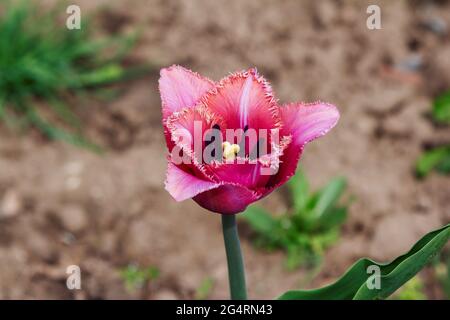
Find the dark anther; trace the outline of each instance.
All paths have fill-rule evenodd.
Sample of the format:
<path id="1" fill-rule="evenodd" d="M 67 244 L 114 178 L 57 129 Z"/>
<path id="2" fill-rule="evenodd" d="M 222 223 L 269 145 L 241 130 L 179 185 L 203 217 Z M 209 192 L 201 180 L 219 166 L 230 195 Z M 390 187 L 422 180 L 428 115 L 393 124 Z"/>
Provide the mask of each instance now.
<path id="1" fill-rule="evenodd" d="M 215 129 L 220 130 L 220 126 L 217 124 L 215 124 L 215 126 L 214 124 L 212 128 Z"/>
<path id="2" fill-rule="evenodd" d="M 248 125 L 245 125 L 244 129 L 244 133 L 247 132 L 248 128 L 249 129 Z"/>

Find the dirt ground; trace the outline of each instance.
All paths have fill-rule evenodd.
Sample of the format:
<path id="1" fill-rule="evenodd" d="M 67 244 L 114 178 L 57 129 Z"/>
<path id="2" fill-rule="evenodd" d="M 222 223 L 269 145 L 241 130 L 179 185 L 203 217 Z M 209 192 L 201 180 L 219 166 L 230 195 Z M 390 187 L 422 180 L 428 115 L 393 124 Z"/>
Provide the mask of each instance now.
<path id="1" fill-rule="evenodd" d="M 254 66 L 271 82 L 280 102 L 325 100 L 337 104 L 342 118 L 332 133 L 309 145 L 302 159 L 302 164 L 314 187 L 319 186 L 338 174 L 348 178 L 350 192 L 355 198 L 340 240 L 326 254 L 321 273 L 311 282 L 304 284 L 305 270 L 290 272 L 283 268 L 283 253 L 266 253 L 255 249 L 247 236 L 242 239 L 250 297 L 271 299 L 289 289 L 322 285 L 334 279 L 360 257 L 367 256 L 380 260 L 389 260 L 404 252 L 425 233 L 450 221 L 450 179 L 436 174 L 418 182 L 413 175 L 414 163 L 424 145 L 449 140 L 450 129 L 435 127 L 427 117 L 433 96 L 450 86 L 450 1 L 296 1 L 242 0 L 216 1 L 132 0 L 126 1 L 76 0 L 83 13 L 95 13 L 101 32 L 126 32 L 137 28 L 141 30 L 139 41 L 132 53 L 132 59 L 149 62 L 158 67 L 146 77 L 123 85 L 123 93 L 110 104 L 93 99 L 77 106 L 89 136 L 108 150 L 103 156 L 62 143 L 47 141 L 34 132 L 19 135 L 0 126 L 0 298 L 112 299 L 117 298 L 171 299 L 180 298 L 193 299 L 200 283 L 207 278 L 213 279 L 214 285 L 209 298 L 228 298 L 227 270 L 219 216 L 205 211 L 192 201 L 176 203 L 164 189 L 166 149 L 162 132 L 159 94 L 157 87 L 159 66 L 181 64 L 216 80 L 231 72 Z M 141 289 L 127 290 L 118 270 L 131 263 L 159 268 L 161 275 Z M 82 290 L 69 291 L 66 287 L 66 266 L 80 265 L 82 273 Z M 366 7 L 377 3 L 382 9 L 382 30 L 368 30 Z M 279 191 L 261 202 L 274 212 L 282 212 L 287 206 Z M 441 295 L 435 284 L 426 282 L 428 297 L 438 299 Z"/>

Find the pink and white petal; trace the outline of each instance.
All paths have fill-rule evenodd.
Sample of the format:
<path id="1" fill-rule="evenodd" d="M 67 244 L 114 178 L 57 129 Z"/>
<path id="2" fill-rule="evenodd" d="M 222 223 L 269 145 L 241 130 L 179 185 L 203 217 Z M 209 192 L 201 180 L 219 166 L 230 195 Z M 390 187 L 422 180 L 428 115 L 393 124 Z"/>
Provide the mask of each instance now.
<path id="1" fill-rule="evenodd" d="M 165 188 L 172 196 L 176 201 L 181 201 L 192 198 L 201 193 L 218 187 L 220 184 L 213 181 L 209 181 L 201 179 L 193 175 L 186 172 L 175 165 L 169 162 L 168 164 L 167 175 L 165 184 Z"/>
<path id="2" fill-rule="evenodd" d="M 335 106 L 327 103 L 319 102 L 309 104 L 293 103 L 281 107 L 280 111 L 283 124 L 281 131 L 281 135 L 292 135 L 292 142 L 288 145 L 280 159 L 281 163 L 279 172 L 273 178 L 269 183 L 270 185 L 279 186 L 287 181 L 295 172 L 303 150 L 306 144 L 311 141 L 324 135 L 335 126 L 339 118 L 339 112 Z"/>
<path id="3" fill-rule="evenodd" d="M 227 123 L 228 128 L 236 129 L 239 128 L 243 129 L 247 126 L 254 129 L 271 129 L 279 126 L 280 122 L 279 109 L 273 96 L 271 88 L 269 84 L 263 77 L 259 76 L 255 69 L 251 69 L 245 72 L 235 73 L 221 80 L 213 90 L 209 92 L 202 98 L 202 102 L 214 113 L 220 115 Z"/>
<path id="4" fill-rule="evenodd" d="M 173 145 L 177 145 L 183 148 L 187 152 L 195 154 L 199 160 L 205 144 L 204 137 L 205 131 L 211 129 L 214 125 L 218 125 L 222 128 L 225 128 L 225 124 L 222 118 L 212 113 L 208 108 L 203 105 L 199 105 L 193 108 L 184 108 L 180 111 L 173 114 L 168 118 L 166 124 L 168 132 L 173 143 L 171 144 L 168 143 L 169 151 L 170 153 Z"/>
<path id="5" fill-rule="evenodd" d="M 244 161 L 244 159 L 239 159 L 232 163 L 227 163 L 213 164 L 205 166 L 206 171 L 213 176 L 216 180 L 240 185 L 252 190 L 264 187 L 270 178 L 270 175 L 264 175 L 262 170 L 264 166 L 258 161 L 249 162 L 247 159 L 246 162 L 238 163 L 238 161 Z"/>
<path id="6" fill-rule="evenodd" d="M 244 158 L 238 157 L 230 163 L 226 162 L 218 163 L 214 162 L 204 166 L 204 170 L 212 179 L 229 183 L 238 184 L 254 191 L 264 189 L 269 181 L 279 170 L 279 159 L 291 141 L 291 136 L 284 136 L 276 143 L 273 141 L 271 148 L 271 152 L 262 156 L 257 159 Z"/>
<path id="7" fill-rule="evenodd" d="M 222 214 L 236 214 L 244 211 L 248 205 L 256 201 L 261 198 L 261 194 L 252 191 L 245 187 L 232 184 L 223 184 L 218 187 L 199 194 L 193 198 L 201 207 L 214 212 Z"/>
<path id="8" fill-rule="evenodd" d="M 160 70 L 159 89 L 162 102 L 163 121 L 173 113 L 182 109 L 182 108 L 195 106 L 203 95 L 215 86 L 214 82 L 196 73 L 177 65 L 172 66 Z"/>
<path id="9" fill-rule="evenodd" d="M 325 135 L 328 131 L 334 127 L 339 119 L 339 112 L 335 106 L 331 104 L 321 102 L 311 103 L 312 104 L 293 103 L 280 107 L 280 111 L 283 124 L 283 128 L 281 130 L 281 135 L 292 135 L 292 144 L 297 146 L 305 144 L 321 136 Z"/>

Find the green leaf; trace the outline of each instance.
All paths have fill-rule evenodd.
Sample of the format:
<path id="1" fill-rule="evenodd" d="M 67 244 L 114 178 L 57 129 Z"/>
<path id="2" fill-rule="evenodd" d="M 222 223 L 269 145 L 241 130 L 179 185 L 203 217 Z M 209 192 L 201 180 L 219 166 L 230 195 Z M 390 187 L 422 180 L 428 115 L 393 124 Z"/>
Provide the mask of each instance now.
<path id="1" fill-rule="evenodd" d="M 346 220 L 347 216 L 347 211 L 348 213 L 347 207 L 335 207 L 337 208 L 332 208 L 325 213 L 319 220 L 317 224 L 320 228 L 322 230 L 324 230 L 332 228 L 340 225 Z"/>
<path id="2" fill-rule="evenodd" d="M 450 174 L 450 147 L 446 155 L 438 165 L 437 164 L 436 170 L 439 172 L 443 174 Z"/>
<path id="3" fill-rule="evenodd" d="M 359 260 L 338 280 L 332 284 L 318 289 L 308 290 L 295 290 L 286 292 L 277 299 L 286 300 L 325 300 L 330 299 L 334 300 L 351 299 L 382 299 L 386 298 L 394 292 L 420 271 L 443 246 L 447 243 L 450 238 L 450 224 L 439 229 L 428 233 L 413 246 L 410 251 L 389 263 L 383 264 L 375 262 L 366 258 Z M 372 275 L 367 270 L 368 266 L 378 266 L 380 269 L 380 289 L 368 289 L 367 282 Z"/>
<path id="4" fill-rule="evenodd" d="M 214 284 L 214 280 L 211 278 L 205 278 L 201 283 L 199 287 L 196 290 L 195 295 L 195 299 L 198 300 L 203 300 L 207 299 L 210 295 L 212 290 L 213 290 Z"/>
<path id="5" fill-rule="evenodd" d="M 306 257 L 306 253 L 305 253 L 298 247 L 294 245 L 287 246 L 287 250 L 286 254 L 287 256 L 285 261 L 285 265 L 288 270 L 293 270 L 303 263 Z"/>
<path id="6" fill-rule="evenodd" d="M 272 232 L 278 225 L 278 221 L 274 218 L 262 208 L 257 206 L 251 206 L 242 214 L 242 218 L 257 232 L 262 234 L 266 236 L 270 236 Z"/>
<path id="7" fill-rule="evenodd" d="M 299 171 L 289 180 L 288 184 L 289 190 L 290 188 L 293 204 L 295 211 L 299 211 L 304 210 L 307 204 L 308 198 L 308 192 L 309 188 L 307 178 L 301 170 L 297 170 Z"/>
<path id="8" fill-rule="evenodd" d="M 316 204 L 314 208 L 314 216 L 316 219 L 320 219 L 326 214 L 328 210 L 334 206 L 344 191 L 346 187 L 346 180 L 343 178 L 335 178 L 319 193 L 319 197 Z"/>
<path id="9" fill-rule="evenodd" d="M 122 78 L 124 74 L 124 68 L 117 64 L 111 64 L 102 67 L 95 70 L 90 71 L 80 75 L 78 80 L 82 87 L 103 85 L 108 83 L 115 82 Z"/>
<path id="10" fill-rule="evenodd" d="M 438 121 L 438 122 L 450 124 L 450 91 L 449 91 L 445 93 L 436 98 L 433 105 L 432 115 L 434 120 Z"/>
<path id="11" fill-rule="evenodd" d="M 59 128 L 52 125 L 47 121 L 46 121 L 32 108 L 27 109 L 27 115 L 32 124 L 36 126 L 41 132 L 49 137 L 49 138 L 57 140 L 65 141 L 74 145 L 78 146 L 83 147 L 97 153 L 102 153 L 103 151 L 101 147 L 93 143 L 92 143 L 83 136 L 79 134 L 75 134 Z"/>
<path id="12" fill-rule="evenodd" d="M 419 177 L 424 177 L 430 173 L 433 169 L 437 169 L 443 173 L 450 173 L 450 146 L 442 146 L 444 147 L 439 147 L 426 152 L 421 157 L 418 161 L 416 167 L 416 172 Z"/>
<path id="13" fill-rule="evenodd" d="M 159 277 L 160 273 L 159 269 L 155 266 L 151 266 L 146 268 L 140 268 L 138 265 L 131 264 L 120 270 L 120 274 L 125 283 L 127 289 L 131 291 L 139 288 L 143 287 L 145 283 L 151 281 L 155 280 Z"/>

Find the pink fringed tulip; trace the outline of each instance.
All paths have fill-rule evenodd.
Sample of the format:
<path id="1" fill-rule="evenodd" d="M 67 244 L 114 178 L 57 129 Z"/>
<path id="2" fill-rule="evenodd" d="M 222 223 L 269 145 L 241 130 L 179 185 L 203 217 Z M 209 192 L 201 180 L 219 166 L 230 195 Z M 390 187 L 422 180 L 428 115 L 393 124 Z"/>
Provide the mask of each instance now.
<path id="1" fill-rule="evenodd" d="M 191 198 L 204 208 L 222 214 L 233 214 L 241 212 L 250 204 L 264 197 L 283 184 L 294 174 L 303 150 L 307 143 L 327 133 L 338 121 L 339 113 L 336 107 L 330 104 L 319 102 L 309 104 L 295 103 L 279 106 L 274 97 L 269 83 L 253 69 L 243 72 L 234 73 L 218 82 L 214 82 L 180 66 L 173 66 L 161 70 L 159 84 L 162 103 L 163 124 L 167 145 L 169 151 L 166 189 L 178 202 Z M 202 138 L 206 135 L 208 130 L 217 129 L 225 138 L 227 129 L 241 130 L 235 141 L 222 140 L 221 161 L 203 161 L 198 157 L 209 144 L 205 141 L 195 144 L 196 121 L 200 128 Z M 251 159 L 250 154 L 256 144 L 250 142 L 242 148 L 237 144 L 249 129 L 254 129 L 259 133 L 261 129 L 270 131 L 265 140 L 268 144 L 266 153 L 257 151 L 255 159 Z M 175 161 L 174 155 L 182 156 L 183 162 Z M 270 169 L 271 174 L 263 171 L 264 168 Z"/>

